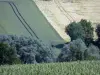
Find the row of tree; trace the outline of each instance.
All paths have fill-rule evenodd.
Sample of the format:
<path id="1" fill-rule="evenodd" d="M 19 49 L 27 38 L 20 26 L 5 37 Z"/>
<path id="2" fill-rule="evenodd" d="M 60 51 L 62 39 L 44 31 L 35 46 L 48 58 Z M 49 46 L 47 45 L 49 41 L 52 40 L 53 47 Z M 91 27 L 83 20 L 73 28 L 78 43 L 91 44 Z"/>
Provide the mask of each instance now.
<path id="1" fill-rule="evenodd" d="M 42 42 L 40 42 L 40 40 L 31 39 L 31 38 L 23 36 L 20 37 L 12 35 L 0 35 L 0 62 L 1 66 L 3 64 L 11 64 L 22 63 L 26 64 L 27 63 L 37 63 L 50 62 L 54 62 L 55 60 L 54 53 L 52 47 L 48 46 L 50 45 L 45 44 Z"/>
<path id="2" fill-rule="evenodd" d="M 80 22 L 73 22 L 67 26 L 65 30 L 68 35 L 70 36 L 71 40 L 71 42 L 70 42 L 64 46 L 58 58 L 58 61 L 68 61 L 83 60 L 96 60 L 100 59 L 100 26 L 98 23 L 96 30 L 97 36 L 98 34 L 98 38 L 95 42 L 93 38 L 94 36 L 93 31 L 94 33 L 94 28 L 92 27 L 92 23 L 82 19 Z"/>
<path id="3" fill-rule="evenodd" d="M 94 29 L 92 26 L 91 22 L 89 22 L 86 20 L 82 20 L 79 22 L 73 22 L 66 27 L 66 32 L 71 38 L 71 42 L 67 43 L 63 45 L 61 43 L 60 48 L 63 46 L 61 52 L 57 58 L 55 58 L 56 54 L 54 51 L 56 46 L 52 46 L 52 44 L 46 44 L 39 40 L 30 38 L 31 37 L 20 36 L 20 37 L 13 35 L 0 35 L 0 65 L 7 64 L 11 64 L 24 63 L 22 64 L 31 63 L 40 63 L 55 62 L 55 61 L 59 62 L 68 61 L 85 60 L 96 60 L 100 59 L 100 25 L 97 26 L 96 30 L 97 36 L 98 34 L 98 39 L 95 41 L 94 42 L 93 35 L 94 37 L 93 33 Z M 57 46 L 59 46 L 58 44 Z"/>

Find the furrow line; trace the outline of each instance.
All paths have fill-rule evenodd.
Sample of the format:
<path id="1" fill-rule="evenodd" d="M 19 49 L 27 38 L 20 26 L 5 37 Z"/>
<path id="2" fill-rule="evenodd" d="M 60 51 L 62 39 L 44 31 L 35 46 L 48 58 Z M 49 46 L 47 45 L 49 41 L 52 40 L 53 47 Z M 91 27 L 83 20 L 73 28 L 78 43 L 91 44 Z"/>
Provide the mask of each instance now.
<path id="1" fill-rule="evenodd" d="M 22 19 L 28 27 L 36 37 L 38 40 L 39 38 L 30 26 L 23 17 L 19 11 L 17 7 L 14 3 L 12 3 L 16 9 L 18 13 Z"/>
<path id="2" fill-rule="evenodd" d="M 14 13 L 19 20 L 22 24 L 32 37 L 33 37 L 32 33 L 30 32 L 23 22 L 17 14 L 15 10 L 10 2 L 8 2 L 12 9 Z"/>
<path id="3" fill-rule="evenodd" d="M 70 22 L 73 22 L 74 20 L 71 15 L 68 14 L 68 12 L 63 8 L 62 5 L 60 4 L 59 1 L 55 0 L 54 1 L 57 6 L 63 14 L 63 15 L 65 15 L 66 17 Z M 66 12 L 64 13 L 64 12 Z M 65 13 L 67 13 L 65 14 Z"/>

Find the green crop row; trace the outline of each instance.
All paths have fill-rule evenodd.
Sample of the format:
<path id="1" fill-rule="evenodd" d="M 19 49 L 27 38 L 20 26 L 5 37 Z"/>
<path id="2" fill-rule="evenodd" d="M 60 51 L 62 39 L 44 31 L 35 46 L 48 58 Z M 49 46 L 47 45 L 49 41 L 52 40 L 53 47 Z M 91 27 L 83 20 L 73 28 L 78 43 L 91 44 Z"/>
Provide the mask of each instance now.
<path id="1" fill-rule="evenodd" d="M 0 75 L 100 75 L 100 61 L 79 61 L 75 62 L 69 62 L 65 63 L 67 62 L 61 63 L 54 63 L 44 64 L 46 63 L 40 64 L 35 64 L 31 65 L 33 64 L 29 65 L 31 64 L 18 65 L 6 66 L 8 65 L 2 66 L 0 66 Z"/>

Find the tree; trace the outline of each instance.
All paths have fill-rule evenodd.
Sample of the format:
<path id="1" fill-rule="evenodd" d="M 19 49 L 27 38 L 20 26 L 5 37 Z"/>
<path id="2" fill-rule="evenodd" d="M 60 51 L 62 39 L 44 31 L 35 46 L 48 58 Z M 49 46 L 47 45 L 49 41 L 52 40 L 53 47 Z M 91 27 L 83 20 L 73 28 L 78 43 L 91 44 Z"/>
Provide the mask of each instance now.
<path id="1" fill-rule="evenodd" d="M 53 51 L 54 49 L 48 46 L 48 44 L 46 44 L 43 42 L 40 43 L 41 42 L 38 42 L 36 43 L 40 45 L 39 46 L 37 50 L 38 54 L 37 52 L 36 59 L 38 63 L 43 63 L 46 62 L 44 63 L 51 62 L 55 62 L 55 55 Z"/>
<path id="2" fill-rule="evenodd" d="M 100 51 L 98 47 L 92 44 L 90 45 L 89 46 L 87 50 L 88 56 L 85 58 L 88 60 L 96 60 L 100 59 Z"/>
<path id="3" fill-rule="evenodd" d="M 82 19 L 79 23 L 81 24 L 83 28 L 85 33 L 84 41 L 88 47 L 89 45 L 93 40 L 93 33 L 94 27 L 93 29 L 92 25 L 90 21 L 89 22 L 86 20 Z"/>
<path id="4" fill-rule="evenodd" d="M 9 45 L 4 43 L 0 43 L 0 65 L 9 64 L 10 64 L 20 63 L 20 61 L 18 57 L 17 58 L 17 54 L 14 48 L 10 47 Z"/>
<path id="5" fill-rule="evenodd" d="M 78 40 L 74 40 L 68 44 L 63 47 L 65 48 L 63 48 L 61 53 L 60 54 L 58 58 L 59 61 L 71 61 L 80 60 L 84 60 L 85 58 L 84 53 L 87 49 L 86 45 L 84 43 L 81 39 L 76 39 Z"/>
<path id="6" fill-rule="evenodd" d="M 98 39 L 92 43 L 97 46 L 98 46 L 99 50 L 100 48 L 100 24 L 98 24 L 95 31 L 96 31 L 96 33 L 98 37 Z"/>
<path id="7" fill-rule="evenodd" d="M 98 24 L 96 28 L 96 32 L 99 39 L 100 37 L 100 24 Z"/>
<path id="8" fill-rule="evenodd" d="M 93 40 L 93 28 L 91 22 L 86 21 L 88 20 L 83 20 L 83 18 L 81 21 L 76 23 L 77 22 L 73 22 L 68 25 L 65 30 L 68 35 L 70 36 L 72 42 L 72 40 L 75 40 L 79 38 L 83 40 L 88 47 L 89 45 Z"/>
<path id="9" fill-rule="evenodd" d="M 20 37 L 13 35 L 0 35 L 0 42 L 7 43 L 10 47 L 14 47 L 16 51 L 17 55 L 21 60 L 22 62 L 26 64 L 27 63 L 31 63 L 29 64 L 34 63 L 38 63 L 47 62 L 51 62 L 55 61 L 55 57 L 53 56 L 55 56 L 53 50 L 54 49 L 50 46 L 48 45 L 50 44 L 46 44 L 39 40 L 30 38 L 31 37 L 20 36 Z"/>
<path id="10" fill-rule="evenodd" d="M 85 33 L 81 24 L 79 23 L 73 22 L 67 26 L 65 30 L 68 35 L 70 36 L 72 42 L 72 40 L 75 40 L 79 38 L 84 39 L 85 35 Z"/>

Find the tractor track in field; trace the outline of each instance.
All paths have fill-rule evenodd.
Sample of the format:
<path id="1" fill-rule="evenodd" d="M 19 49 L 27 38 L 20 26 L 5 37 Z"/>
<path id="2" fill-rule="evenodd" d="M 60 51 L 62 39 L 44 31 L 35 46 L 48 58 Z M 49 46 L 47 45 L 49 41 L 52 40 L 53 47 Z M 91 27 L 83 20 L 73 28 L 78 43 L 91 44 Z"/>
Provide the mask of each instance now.
<path id="1" fill-rule="evenodd" d="M 23 17 L 19 11 L 17 7 L 14 3 L 12 3 L 15 7 L 18 13 L 25 23 L 32 32 L 36 37 L 38 40 L 39 38 L 30 26 Z"/>
<path id="2" fill-rule="evenodd" d="M 62 12 L 62 14 L 66 16 L 67 19 L 70 21 L 70 23 L 74 21 L 73 17 L 66 11 L 58 0 L 54 0 L 55 4 L 57 5 L 58 8 Z M 64 12 L 66 12 L 64 13 Z M 67 13 L 65 14 L 65 13 Z"/>
<path id="3" fill-rule="evenodd" d="M 34 35 L 35 35 L 36 38 L 39 39 L 39 38 L 36 34 L 32 29 L 30 26 L 25 20 L 19 11 L 17 7 L 14 3 L 12 3 L 15 7 L 18 13 L 23 20 L 32 32 L 33 34 Z M 42 48 L 42 50 L 45 50 L 40 43 L 39 43 L 35 40 L 33 41 L 39 45 L 37 46 Z M 34 37 L 34 36 L 33 36 L 33 37 Z"/>
<path id="4" fill-rule="evenodd" d="M 33 35 L 35 35 L 36 38 L 39 39 L 39 38 L 33 30 L 23 17 L 19 11 L 16 5 L 12 1 L 0 1 L 0 2 L 5 2 L 8 3 L 11 7 L 14 13 L 19 20 L 32 37 L 34 37 Z M 14 9 L 15 6 L 15 9 Z M 17 10 L 17 13 L 16 13 Z M 17 13 L 19 13 L 17 14 Z M 24 23 L 26 23 L 24 24 Z M 30 28 L 28 29 L 28 28 Z M 31 29 L 29 30 L 29 29 Z M 30 31 L 31 30 L 31 32 Z M 31 32 L 33 32 L 31 33 Z M 32 33 L 34 33 L 32 34 Z M 27 26 L 26 26 L 27 25 Z M 27 27 L 28 27 L 28 28 Z"/>
<path id="5" fill-rule="evenodd" d="M 20 18 L 17 14 L 13 7 L 11 3 L 9 1 L 9 4 L 11 7 L 16 16 L 25 28 L 30 34 L 32 36 L 33 38 L 33 36 L 29 30 L 28 29 Z"/>
<path id="6" fill-rule="evenodd" d="M 35 37 L 32 34 L 33 33 L 38 40 L 39 38 L 31 28 L 29 25 L 25 20 L 20 13 L 17 7 L 16 6 L 12 1 L 0 1 L 0 2 L 5 2 L 8 3 L 10 5 L 13 11 L 24 27 L 26 28 L 26 29 L 30 34 L 32 37 Z M 38 47 L 41 47 L 42 48 L 42 50 L 45 50 L 40 43 L 37 42 L 35 39 L 34 42 L 37 43 Z M 27 25 L 29 27 L 29 29 L 31 29 L 32 33 L 30 32 L 23 22 L 24 21 Z M 19 16 L 17 14 L 16 11 L 18 12 Z M 20 18 L 21 17 L 23 19 L 23 21 Z M 16 11 L 15 10 L 14 7 L 16 8 Z M 15 6 L 13 7 L 13 6 Z M 21 16 L 19 17 L 19 16 Z M 12 5 L 13 4 L 13 5 Z"/>

